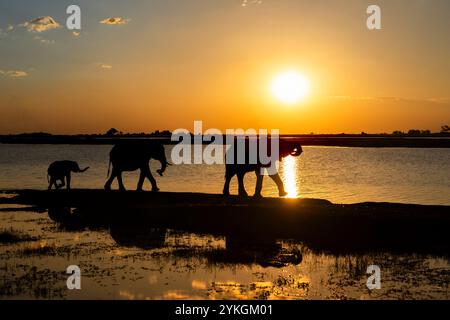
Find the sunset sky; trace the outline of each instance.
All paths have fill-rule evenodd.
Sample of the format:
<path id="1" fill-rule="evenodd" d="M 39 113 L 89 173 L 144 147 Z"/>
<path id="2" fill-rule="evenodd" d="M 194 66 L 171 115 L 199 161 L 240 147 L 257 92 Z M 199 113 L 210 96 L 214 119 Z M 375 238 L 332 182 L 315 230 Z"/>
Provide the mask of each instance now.
<path id="1" fill-rule="evenodd" d="M 438 131 L 441 125 L 450 123 L 450 0 L 345 0 L 276 0 L 248 1 L 246 6 L 242 0 L 138 0 L 130 1 L 108 0 L 84 1 L 68 0 L 16 0 L 0 2 L 0 134 L 43 131 L 53 133 L 103 133 L 112 126 L 124 132 L 150 132 L 154 130 L 185 128 L 192 130 L 194 120 L 202 120 L 205 128 L 255 128 L 280 129 L 281 133 L 330 133 L 389 132 L 414 128 Z M 309 94 L 295 104 L 286 104 L 272 96 L 270 86 L 278 74 L 293 70 L 309 80 Z M 66 28 L 66 9 L 71 3 L 81 6 L 82 29 L 76 34 Z M 382 30 L 369 31 L 366 26 L 368 4 L 378 4 L 382 10 Z M 51 24 L 47 18 L 36 22 L 38 17 L 50 17 L 57 23 Z M 105 24 L 110 17 L 118 18 Z"/>

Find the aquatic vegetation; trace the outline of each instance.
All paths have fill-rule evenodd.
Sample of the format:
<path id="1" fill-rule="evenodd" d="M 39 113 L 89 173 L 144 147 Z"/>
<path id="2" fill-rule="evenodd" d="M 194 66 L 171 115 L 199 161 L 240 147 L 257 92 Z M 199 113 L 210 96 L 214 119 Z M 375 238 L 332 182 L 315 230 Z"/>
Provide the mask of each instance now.
<path id="1" fill-rule="evenodd" d="M 385 299 L 448 299 L 448 286 L 450 273 L 448 257 L 417 254 L 378 252 L 336 254 L 332 252 L 318 251 L 295 239 L 290 240 L 261 237 L 254 238 L 225 236 L 213 233 L 195 233 L 172 229 L 156 228 L 142 220 L 126 223 L 114 223 L 95 230 L 91 230 L 91 223 L 82 212 L 74 213 L 67 218 L 79 228 L 61 229 L 55 226 L 60 222 L 52 221 L 52 215 L 45 216 L 15 211 L 0 217 L 13 231 L 24 230 L 28 235 L 38 237 L 35 241 L 19 243 L 5 243 L 0 246 L 0 297 L 8 298 L 55 299 L 88 298 L 151 299 Z M 382 268 L 382 290 L 368 291 L 365 284 L 367 279 L 366 270 L 368 264 L 381 264 Z M 83 291 L 75 292 L 66 289 L 67 265 L 80 266 Z"/>
<path id="2" fill-rule="evenodd" d="M 20 231 L 11 228 L 9 229 L 1 230 L 0 233 L 0 243 L 15 243 L 29 241 L 35 241 L 38 239 L 35 237 L 33 237 Z"/>
<path id="3" fill-rule="evenodd" d="M 37 256 L 44 255 L 42 256 L 51 255 L 55 256 L 60 255 L 70 255 L 71 251 L 72 251 L 70 246 L 60 246 L 54 243 L 48 243 L 45 239 L 40 241 L 32 242 L 31 244 L 20 250 L 19 250 L 22 255 L 27 256 Z"/>
<path id="4" fill-rule="evenodd" d="M 37 299 L 41 298 L 48 299 L 63 298 L 63 292 L 67 290 L 64 284 L 64 274 L 52 271 L 46 268 L 40 271 L 36 266 L 20 265 L 15 270 L 10 270 L 15 277 L 14 281 L 7 281 L 5 276 L 1 278 L 4 280 L 0 280 L 0 296 L 8 296 L 17 297 L 26 295 Z M 18 272 L 21 275 L 16 275 Z"/>

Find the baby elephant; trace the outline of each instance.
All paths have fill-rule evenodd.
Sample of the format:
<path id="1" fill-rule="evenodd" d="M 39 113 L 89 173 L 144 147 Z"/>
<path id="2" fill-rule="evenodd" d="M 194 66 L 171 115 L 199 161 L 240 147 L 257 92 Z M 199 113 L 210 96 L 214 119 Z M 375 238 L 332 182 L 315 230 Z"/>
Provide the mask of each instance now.
<path id="1" fill-rule="evenodd" d="M 54 184 L 56 189 L 62 188 L 67 183 L 67 189 L 70 190 L 71 172 L 85 172 L 89 167 L 81 170 L 77 162 L 73 161 L 66 160 L 62 161 L 56 161 L 50 164 L 48 171 L 48 181 L 49 183 L 48 190 L 51 190 Z M 57 185 L 57 180 L 61 180 L 61 184 Z M 66 180 L 65 184 L 64 178 Z"/>

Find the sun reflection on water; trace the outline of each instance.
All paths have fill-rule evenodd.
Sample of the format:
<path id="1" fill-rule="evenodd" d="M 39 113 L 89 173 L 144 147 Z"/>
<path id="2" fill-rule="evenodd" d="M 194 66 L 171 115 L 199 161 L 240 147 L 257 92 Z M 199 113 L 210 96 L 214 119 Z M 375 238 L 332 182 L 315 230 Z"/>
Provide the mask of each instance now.
<path id="1" fill-rule="evenodd" d="M 282 179 L 284 183 L 286 192 L 288 193 L 287 198 L 294 198 L 298 197 L 297 174 L 297 165 L 296 158 L 292 157 L 293 156 L 289 156 L 283 159 L 282 166 Z"/>

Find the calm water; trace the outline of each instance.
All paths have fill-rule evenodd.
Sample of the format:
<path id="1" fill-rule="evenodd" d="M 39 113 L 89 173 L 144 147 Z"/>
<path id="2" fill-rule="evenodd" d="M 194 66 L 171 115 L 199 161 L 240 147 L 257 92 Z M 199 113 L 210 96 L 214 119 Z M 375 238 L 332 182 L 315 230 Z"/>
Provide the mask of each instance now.
<path id="1" fill-rule="evenodd" d="M 450 149 L 360 148 L 304 147 L 304 153 L 298 158 L 287 157 L 282 163 L 280 171 L 290 197 L 299 197 L 322 198 L 337 203 L 351 203 L 368 201 L 450 205 Z M 86 173 L 73 175 L 73 188 L 103 188 L 106 176 L 110 146 L 96 145 L 8 145 L 0 144 L 0 189 L 22 189 L 26 188 L 43 189 L 47 187 L 46 169 L 53 160 L 69 159 L 78 161 L 81 167 L 91 166 Z M 164 177 L 156 177 L 161 191 L 173 191 L 222 193 L 224 169 L 222 165 L 179 165 L 169 167 Z M 276 187 L 270 179 L 265 179 L 263 196 L 278 196 Z M 136 188 L 138 172 L 125 174 L 125 184 L 129 190 Z M 246 179 L 246 187 L 249 194 L 253 193 L 255 181 L 254 174 L 247 174 Z M 237 193 L 237 182 L 234 178 L 231 189 L 232 193 Z M 171 147 L 167 147 L 167 153 L 170 158 Z M 158 163 L 154 162 L 152 168 L 158 168 Z M 149 189 L 149 184 L 147 180 L 144 188 Z"/>
<path id="2" fill-rule="evenodd" d="M 53 213 L 32 211 L 22 206 L 2 203 L 0 207 L 0 235 L 13 232 L 22 236 L 20 241 L 8 242 L 0 239 L 0 298 L 75 299 L 449 299 L 450 267 L 448 256 L 370 252 L 344 255 L 311 250 L 299 240 L 285 239 L 266 239 L 262 243 L 211 234 L 194 234 L 175 230 L 155 229 L 150 225 L 134 225 L 131 230 L 119 225 L 98 226 L 94 224 L 73 224 L 76 211 L 71 214 L 68 223 Z M 303 156 L 296 158 L 286 158 L 281 165 L 281 173 L 290 197 L 308 197 L 328 199 L 336 203 L 375 201 L 450 205 L 450 149 L 380 149 L 305 147 Z M 46 170 L 49 163 L 58 159 L 72 159 L 92 168 L 85 173 L 74 175 L 73 188 L 102 188 L 106 177 L 110 146 L 38 145 L 0 145 L 0 189 L 47 188 Z M 218 193 L 222 191 L 224 166 L 182 165 L 169 167 L 164 177 L 157 177 L 160 190 Z M 65 269 L 72 264 L 80 266 L 82 277 L 82 290 L 67 290 Z M 382 267 L 382 288 L 378 290 L 367 290 L 367 267 L 372 264 Z M 277 191 L 272 181 L 267 178 L 264 188 L 264 196 L 277 196 Z M 136 188 L 137 173 L 128 173 L 125 179 L 126 186 L 130 189 Z M 250 173 L 246 180 L 247 189 L 251 194 L 255 180 Z M 0 199 L 11 195 L 0 193 Z M 231 191 L 236 193 L 236 180 Z"/>

